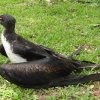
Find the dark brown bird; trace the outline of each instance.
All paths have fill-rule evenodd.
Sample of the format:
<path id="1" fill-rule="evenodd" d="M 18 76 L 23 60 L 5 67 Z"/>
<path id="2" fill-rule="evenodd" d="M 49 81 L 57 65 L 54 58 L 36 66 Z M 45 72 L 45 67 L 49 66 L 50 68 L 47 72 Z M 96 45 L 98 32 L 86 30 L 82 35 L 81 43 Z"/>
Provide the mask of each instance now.
<path id="1" fill-rule="evenodd" d="M 0 23 L 4 28 L 1 38 L 2 42 L 2 44 L 0 48 L 0 53 L 9 58 L 13 63 L 18 63 L 16 64 L 5 64 L 0 66 L 0 75 L 4 78 L 12 83 L 13 83 L 20 86 L 29 88 L 33 87 L 34 88 L 43 88 L 55 86 L 61 86 L 73 84 L 84 83 L 91 81 L 99 81 L 100 79 L 100 75 L 99 73 L 87 76 L 81 76 L 79 77 L 75 76 L 71 77 L 70 74 L 74 71 L 78 71 L 85 68 L 98 67 L 99 69 L 100 65 L 97 65 L 94 63 L 86 61 L 80 61 L 72 59 L 73 54 L 69 57 L 65 57 L 49 49 L 39 45 L 34 44 L 26 40 L 15 33 L 15 20 L 11 15 L 7 15 L 7 14 L 5 15 L 1 15 L 0 18 Z"/>

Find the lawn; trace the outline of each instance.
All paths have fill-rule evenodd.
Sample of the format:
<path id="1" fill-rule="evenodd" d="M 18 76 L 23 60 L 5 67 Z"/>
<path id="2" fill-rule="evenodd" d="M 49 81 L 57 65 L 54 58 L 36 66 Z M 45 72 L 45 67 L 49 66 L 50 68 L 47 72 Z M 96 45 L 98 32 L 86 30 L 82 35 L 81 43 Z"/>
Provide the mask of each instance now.
<path id="1" fill-rule="evenodd" d="M 56 2 L 52 4 L 48 5 L 44 2 L 38 2 L 38 0 L 0 0 L 0 15 L 3 14 L 10 14 L 15 17 L 17 21 L 16 26 L 16 33 L 20 35 L 26 39 L 33 42 L 37 44 L 40 44 L 50 48 L 57 52 L 67 55 L 68 55 L 75 51 L 76 47 L 80 46 L 81 45 L 85 45 L 85 47 L 77 57 L 74 58 L 81 60 L 86 60 L 98 63 L 100 63 L 100 0 L 66 0 L 65 2 L 61 2 L 58 0 L 59 2 Z M 100 82 L 96 82 L 79 86 L 80 85 L 64 87 L 63 88 L 59 87 L 54 88 L 37 90 L 35 89 L 24 89 L 12 84 L 0 77 L 0 100 L 100 100 Z M 9 60 L 1 55 L 0 56 L 0 64 L 7 63 L 9 62 Z M 90 73 L 100 72 L 100 70 L 97 71 L 93 70 L 88 71 L 84 70 L 81 74 L 92 74 Z M 2 28 L 0 25 L 0 32 L 2 32 Z"/>

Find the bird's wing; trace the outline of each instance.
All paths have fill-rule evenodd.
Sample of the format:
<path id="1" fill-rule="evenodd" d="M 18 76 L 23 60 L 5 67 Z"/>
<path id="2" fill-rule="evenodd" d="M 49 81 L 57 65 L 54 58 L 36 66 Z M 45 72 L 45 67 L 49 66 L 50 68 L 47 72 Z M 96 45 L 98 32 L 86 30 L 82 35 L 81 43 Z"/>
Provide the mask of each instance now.
<path id="1" fill-rule="evenodd" d="M 13 41 L 11 45 L 13 49 L 13 52 L 20 55 L 30 61 L 40 59 L 54 54 L 55 53 L 51 50 L 42 46 L 34 44 L 22 38 L 18 37 L 15 41 Z"/>

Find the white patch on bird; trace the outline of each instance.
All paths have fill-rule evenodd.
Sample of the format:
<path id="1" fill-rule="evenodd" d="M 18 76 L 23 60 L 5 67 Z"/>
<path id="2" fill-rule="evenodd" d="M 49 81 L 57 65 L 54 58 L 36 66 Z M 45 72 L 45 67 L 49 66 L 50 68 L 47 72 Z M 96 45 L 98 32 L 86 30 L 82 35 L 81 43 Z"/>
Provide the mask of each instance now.
<path id="1" fill-rule="evenodd" d="M 12 49 L 10 44 L 4 36 L 4 33 L 3 35 L 4 32 L 1 34 L 1 40 L 5 50 L 8 57 L 12 63 L 19 63 L 26 62 L 28 61 L 20 56 L 20 55 L 13 53 L 13 47 Z"/>

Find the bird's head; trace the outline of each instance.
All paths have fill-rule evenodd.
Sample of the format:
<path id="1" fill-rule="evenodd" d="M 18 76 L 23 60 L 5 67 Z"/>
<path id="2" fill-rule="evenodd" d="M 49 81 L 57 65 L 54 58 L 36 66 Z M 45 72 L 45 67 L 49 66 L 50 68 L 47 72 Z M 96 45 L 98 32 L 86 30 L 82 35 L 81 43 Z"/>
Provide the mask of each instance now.
<path id="1" fill-rule="evenodd" d="M 0 23 L 3 27 L 8 28 L 15 27 L 16 20 L 15 19 L 15 18 L 10 15 L 6 14 L 2 15 L 0 15 Z"/>

